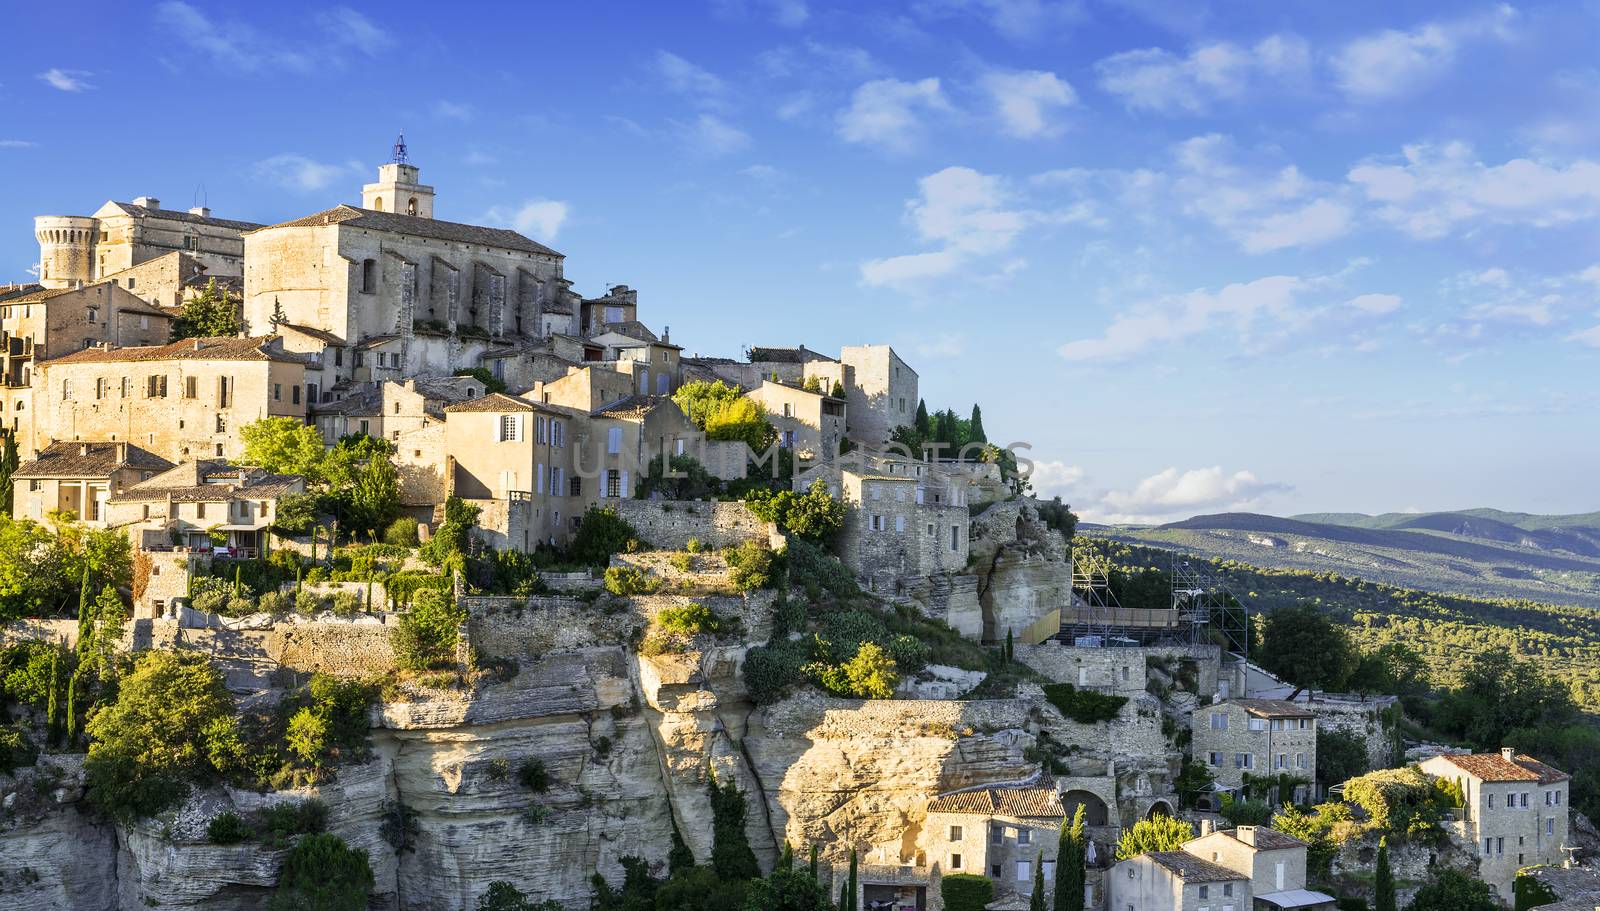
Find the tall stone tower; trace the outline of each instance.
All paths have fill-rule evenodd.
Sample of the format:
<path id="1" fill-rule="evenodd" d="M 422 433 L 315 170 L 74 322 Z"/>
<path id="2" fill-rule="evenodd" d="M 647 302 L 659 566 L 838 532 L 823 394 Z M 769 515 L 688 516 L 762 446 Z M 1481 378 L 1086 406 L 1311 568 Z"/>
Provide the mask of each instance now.
<path id="1" fill-rule="evenodd" d="M 100 229 L 98 220 L 92 217 L 80 216 L 36 216 L 35 231 L 41 250 L 39 283 L 45 287 L 53 289 L 73 287 L 89 283 L 94 279 L 95 263 L 95 249 Z"/>
<path id="2" fill-rule="evenodd" d="M 419 169 L 408 162 L 408 154 L 402 133 L 395 143 L 392 161 L 380 166 L 378 182 L 363 186 L 363 208 L 426 218 L 433 218 L 434 188 L 418 183 Z"/>

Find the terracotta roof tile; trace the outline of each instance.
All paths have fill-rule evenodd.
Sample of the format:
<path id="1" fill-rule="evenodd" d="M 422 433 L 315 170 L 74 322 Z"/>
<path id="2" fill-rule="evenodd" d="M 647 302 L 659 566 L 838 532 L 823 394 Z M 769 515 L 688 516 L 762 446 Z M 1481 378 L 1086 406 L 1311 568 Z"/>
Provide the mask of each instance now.
<path id="1" fill-rule="evenodd" d="M 1491 754 L 1445 755 L 1439 757 L 1457 766 L 1480 780 L 1492 782 L 1525 781 L 1549 784 L 1570 780 L 1570 775 L 1525 754 L 1516 754 L 1511 760 L 1498 753 Z"/>
<path id="2" fill-rule="evenodd" d="M 135 445 L 115 442 L 86 442 L 62 441 L 51 444 L 37 454 L 35 458 L 19 466 L 13 476 L 17 478 L 89 478 L 108 477 L 114 470 L 124 467 L 139 470 L 166 471 L 175 466 L 170 462 Z"/>
<path id="3" fill-rule="evenodd" d="M 52 365 L 83 363 L 104 363 L 138 361 L 160 361 L 181 359 L 247 361 L 273 361 L 293 363 L 304 363 L 309 359 L 305 356 L 271 348 L 276 338 L 272 336 L 255 337 L 218 337 L 186 339 L 164 345 L 115 348 L 93 348 L 81 350 L 47 362 Z"/>
<path id="4" fill-rule="evenodd" d="M 1236 698 L 1225 700 L 1223 704 L 1233 704 L 1245 709 L 1249 714 L 1265 718 L 1315 718 L 1314 714 L 1302 706 L 1285 700 L 1277 700 Z"/>
<path id="5" fill-rule="evenodd" d="M 501 393 L 493 393 L 472 399 L 448 406 L 445 410 L 448 413 L 494 412 L 531 412 L 536 410 L 534 403 Z"/>
<path id="6" fill-rule="evenodd" d="M 1254 846 L 1259 850 L 1280 850 L 1298 847 L 1306 847 L 1307 843 L 1280 831 L 1263 826 L 1256 826 L 1254 830 Z M 1239 837 L 1237 829 L 1230 829 L 1219 832 L 1241 842 L 1245 841 Z"/>
<path id="7" fill-rule="evenodd" d="M 379 231 L 559 257 L 560 253 L 514 231 L 369 210 L 347 205 L 339 206 L 298 219 L 273 225 L 261 230 L 291 227 L 310 227 L 336 224 Z"/>
<path id="8" fill-rule="evenodd" d="M 1181 850 L 1180 851 L 1152 852 L 1144 855 L 1181 878 L 1187 883 L 1203 883 L 1247 880 L 1249 876 Z"/>
<path id="9" fill-rule="evenodd" d="M 1065 811 L 1056 792 L 1052 789 L 1036 788 L 990 788 L 981 790 L 960 792 L 935 798 L 928 807 L 928 812 L 998 815 L 1021 817 L 1063 817 Z"/>

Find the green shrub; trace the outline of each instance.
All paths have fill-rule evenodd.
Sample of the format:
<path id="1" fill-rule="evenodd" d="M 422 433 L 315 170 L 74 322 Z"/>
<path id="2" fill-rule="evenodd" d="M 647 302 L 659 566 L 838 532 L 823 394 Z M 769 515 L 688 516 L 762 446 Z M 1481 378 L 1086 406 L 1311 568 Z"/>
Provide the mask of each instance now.
<path id="1" fill-rule="evenodd" d="M 518 779 L 523 786 L 537 793 L 543 793 L 548 791 L 551 783 L 551 778 L 543 761 L 536 757 L 531 757 L 524 760 L 517 769 Z"/>
<path id="2" fill-rule="evenodd" d="M 1232 825 L 1260 826 L 1266 824 L 1272 816 L 1272 808 L 1263 800 L 1248 799 L 1244 800 L 1236 800 L 1230 795 L 1224 793 L 1221 797 L 1222 808 L 1219 813 Z"/>
<path id="3" fill-rule="evenodd" d="M 1396 836 L 1418 836 L 1433 833 L 1453 799 L 1452 795 L 1435 787 L 1432 781 L 1415 765 L 1397 769 L 1379 770 L 1348 780 L 1343 799 L 1364 809 L 1377 829 Z"/>
<path id="4" fill-rule="evenodd" d="M 1095 724 L 1113 720 L 1128 701 L 1127 697 L 1106 695 L 1087 690 L 1078 690 L 1070 683 L 1047 684 L 1043 687 L 1047 700 L 1067 718 L 1082 724 Z"/>
<path id="5" fill-rule="evenodd" d="M 632 526 L 620 517 L 615 509 L 594 507 L 589 509 L 584 515 L 568 549 L 568 555 L 572 561 L 594 566 L 602 566 L 608 563 L 613 554 L 639 549 L 637 533 Z"/>
<path id="6" fill-rule="evenodd" d="M 798 538 L 789 538 L 785 550 L 787 573 L 791 585 L 800 585 L 815 602 L 824 592 L 838 599 L 853 598 L 861 593 L 851 572 L 838 559 L 821 547 Z"/>
<path id="7" fill-rule="evenodd" d="M 282 616 L 288 614 L 293 606 L 291 598 L 288 594 L 277 591 L 269 591 L 259 597 L 257 604 L 257 610 L 276 616 Z"/>
<path id="8" fill-rule="evenodd" d="M 993 900 L 993 882 L 987 877 L 978 875 L 957 873 L 947 874 L 942 878 L 940 892 L 946 911 L 983 911 Z"/>
<path id="9" fill-rule="evenodd" d="M 713 633 L 720 627 L 716 616 L 707 608 L 696 601 L 685 605 L 666 607 L 657 614 L 656 621 L 662 630 L 672 635 L 691 636 Z"/>
<path id="10" fill-rule="evenodd" d="M 633 566 L 614 566 L 606 569 L 604 576 L 604 586 L 607 591 L 616 595 L 625 596 L 653 594 L 661 588 L 661 581 Z"/>
<path id="11" fill-rule="evenodd" d="M 319 834 L 302 839 L 285 859 L 275 894 L 266 908 L 270 911 L 365 911 L 374 881 L 367 853 L 362 850 L 351 849 L 338 836 Z"/>
<path id="12" fill-rule="evenodd" d="M 413 602 L 417 593 L 426 590 L 449 592 L 452 587 L 452 581 L 449 576 L 438 573 L 416 570 L 409 570 L 390 574 L 384 581 L 387 593 L 396 605 L 408 605 Z"/>
<path id="13" fill-rule="evenodd" d="M 31 765 L 36 759 L 37 754 L 29 740 L 18 727 L 0 726 L 0 775 L 9 775 L 19 768 Z"/>
<path id="14" fill-rule="evenodd" d="M 350 618 L 355 616 L 361 611 L 361 596 L 355 592 L 347 589 L 340 589 L 332 594 L 330 601 L 330 608 L 337 617 Z"/>
<path id="15" fill-rule="evenodd" d="M 328 806 L 320 800 L 308 799 L 273 804 L 261 810 L 261 826 L 268 842 L 280 846 L 297 836 L 325 832 L 329 811 Z"/>
<path id="16" fill-rule="evenodd" d="M 228 612 L 229 602 L 234 597 L 234 586 L 231 581 L 209 576 L 198 576 L 193 579 L 190 600 L 191 607 L 196 611 L 222 614 Z"/>
<path id="17" fill-rule="evenodd" d="M 768 645 L 749 649 L 744 666 L 746 688 L 754 702 L 760 706 L 782 699 L 788 690 L 806 680 L 807 655 L 801 643 L 779 640 Z"/>
<path id="18" fill-rule="evenodd" d="M 65 663 L 57 646 L 27 640 L 0 650 L 0 669 L 3 673 L 3 693 L 15 701 L 39 709 L 45 709 L 53 689 L 58 690 L 64 685 L 62 667 Z"/>
<path id="19" fill-rule="evenodd" d="M 871 699 L 891 699 L 899 678 L 894 661 L 880 646 L 872 642 L 862 642 L 855 655 L 841 666 L 815 662 L 805 667 L 815 683 L 834 695 L 850 698 Z"/>
<path id="20" fill-rule="evenodd" d="M 690 554 L 698 554 L 704 549 L 701 541 L 695 537 L 690 537 L 686 543 L 685 550 Z"/>
<path id="21" fill-rule="evenodd" d="M 690 573 L 694 571 L 695 567 L 695 561 L 692 553 L 680 552 L 672 555 L 669 559 L 670 564 L 681 573 Z"/>
<path id="22" fill-rule="evenodd" d="M 432 588 L 417 593 L 412 609 L 401 615 L 392 634 L 391 639 L 397 662 L 403 668 L 414 670 L 435 669 L 454 665 L 459 625 L 466 620 L 466 613 L 455 601 L 453 595 Z"/>
<path id="23" fill-rule="evenodd" d="M 255 833 L 244 818 L 231 810 L 222 812 L 209 821 L 207 827 L 207 841 L 214 845 L 224 846 L 237 844 L 252 838 Z"/>
<path id="24" fill-rule="evenodd" d="M 1514 879 L 1512 888 L 1515 911 L 1527 911 L 1541 905 L 1552 904 L 1560 900 L 1552 887 L 1535 877 L 1519 871 Z"/>
<path id="25" fill-rule="evenodd" d="M 774 560 L 774 553 L 761 542 L 747 541 L 734 548 L 730 548 L 724 552 L 729 568 L 729 581 L 739 592 L 747 592 L 768 586 L 771 582 Z"/>
<path id="26" fill-rule="evenodd" d="M 383 541 L 389 545 L 405 548 L 407 552 L 418 545 L 418 523 L 415 519 L 408 517 L 402 517 L 394 520 L 386 527 L 383 533 Z"/>
<path id="27" fill-rule="evenodd" d="M 1157 815 L 1136 822 L 1131 828 L 1124 830 L 1115 851 L 1115 859 L 1122 860 L 1144 853 L 1180 850 L 1182 845 L 1194 837 L 1193 827 L 1188 823 L 1171 816 Z"/>

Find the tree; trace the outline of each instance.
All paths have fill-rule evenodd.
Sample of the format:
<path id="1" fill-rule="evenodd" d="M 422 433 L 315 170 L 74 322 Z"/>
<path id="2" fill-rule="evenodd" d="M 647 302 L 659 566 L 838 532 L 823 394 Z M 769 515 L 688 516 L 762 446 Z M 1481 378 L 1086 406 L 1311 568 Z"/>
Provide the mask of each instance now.
<path id="1" fill-rule="evenodd" d="M 1319 726 L 1316 731 L 1316 782 L 1324 794 L 1327 788 L 1366 773 L 1369 769 L 1369 760 L 1365 740 L 1352 732 L 1326 729 Z"/>
<path id="2" fill-rule="evenodd" d="M 13 515 L 14 497 L 14 485 L 12 477 L 19 464 L 18 450 L 13 432 L 0 430 L 0 514 L 7 516 Z"/>
<path id="3" fill-rule="evenodd" d="M 919 398 L 914 420 L 913 428 L 917 434 L 924 438 L 928 437 L 932 431 L 931 423 L 925 401 Z"/>
<path id="4" fill-rule="evenodd" d="M 302 707 L 290 718 L 285 737 L 285 742 L 291 752 L 307 765 L 317 765 L 325 748 L 327 733 L 327 723 L 309 707 Z"/>
<path id="5" fill-rule="evenodd" d="M 612 508 L 591 507 L 584 515 L 568 547 L 568 557 L 575 562 L 597 566 L 602 566 L 608 563 L 612 555 L 626 550 L 631 542 L 637 541 L 637 531 Z"/>
<path id="6" fill-rule="evenodd" d="M 984 911 L 985 907 L 993 900 L 994 884 L 987 876 L 968 874 L 946 874 L 941 881 L 941 896 L 945 911 Z"/>
<path id="7" fill-rule="evenodd" d="M 557 903 L 535 903 L 523 892 L 507 881 L 493 881 L 486 892 L 479 897 L 475 911 L 542 911 L 552 905 L 559 910 L 561 906 Z"/>
<path id="8" fill-rule="evenodd" d="M 1378 849 L 1374 884 L 1375 892 L 1375 911 L 1397 911 L 1395 886 L 1390 865 L 1387 843 L 1387 837 L 1381 837 Z"/>
<path id="9" fill-rule="evenodd" d="M 286 857 L 275 893 L 268 905 L 268 911 L 365 911 L 375 881 L 366 851 L 350 848 L 340 837 L 329 834 L 314 834 L 303 837 Z"/>
<path id="10" fill-rule="evenodd" d="M 672 396 L 673 400 L 688 419 L 702 430 L 706 430 L 708 422 L 717 411 L 728 404 L 741 398 L 742 394 L 739 388 L 719 380 L 710 382 L 691 382 L 682 384 Z"/>
<path id="11" fill-rule="evenodd" d="M 1406 911 L 1497 911 L 1501 907 L 1487 884 L 1454 870 L 1445 869 L 1430 883 L 1420 889 L 1406 907 Z"/>
<path id="12" fill-rule="evenodd" d="M 777 869 L 768 877 L 753 882 L 746 898 L 746 911 L 832 911 L 825 888 L 807 872 L 793 869 Z"/>
<path id="13" fill-rule="evenodd" d="M 773 491 L 762 489 L 751 491 L 745 498 L 746 505 L 757 518 L 774 523 L 784 532 L 814 544 L 826 545 L 843 528 L 845 512 L 843 503 L 830 494 L 825 483 L 819 479 L 811 484 L 805 493 L 798 495 L 789 490 Z"/>
<path id="14" fill-rule="evenodd" d="M 835 380 L 831 388 L 830 395 L 832 398 L 839 399 L 845 399 L 845 392 L 841 383 L 837 380 Z"/>
<path id="15" fill-rule="evenodd" d="M 245 448 L 241 463 L 262 468 L 270 473 L 301 475 L 311 482 L 321 480 L 325 446 L 321 436 L 315 427 L 290 417 L 260 419 L 244 425 L 239 432 Z"/>
<path id="16" fill-rule="evenodd" d="M 714 441 L 743 441 L 754 451 L 759 453 L 768 449 L 776 438 L 776 431 L 766 416 L 764 408 L 753 400 L 741 397 L 728 402 L 721 403 L 708 417 L 704 428 L 708 439 Z"/>
<path id="17" fill-rule="evenodd" d="M 172 323 L 171 337 L 173 341 L 198 337 L 230 337 L 240 335 L 243 330 L 240 311 L 241 299 L 225 289 L 218 286 L 215 279 L 211 279 L 201 293 L 185 302 L 179 315 Z"/>
<path id="18" fill-rule="evenodd" d="M 1558 681 L 1546 675 L 1531 661 L 1517 659 L 1505 651 L 1491 650 L 1474 655 L 1462 676 L 1462 684 L 1446 696 L 1437 709 L 1436 724 L 1445 731 L 1462 736 L 1477 750 L 1496 750 L 1507 744 L 1513 732 L 1557 728 L 1574 720 L 1577 713 L 1570 692 Z"/>
<path id="19" fill-rule="evenodd" d="M 860 891 L 858 881 L 858 858 L 856 849 L 852 847 L 849 856 L 849 863 L 847 879 L 847 890 L 846 901 L 839 911 L 858 911 L 858 907 Z"/>
<path id="20" fill-rule="evenodd" d="M 854 656 L 841 667 L 845 694 L 864 699 L 888 699 L 892 697 L 899 678 L 896 663 L 881 646 L 873 642 L 862 642 Z"/>
<path id="21" fill-rule="evenodd" d="M 1050 911 L 1046 894 L 1043 871 L 1043 865 L 1042 856 L 1035 857 L 1033 889 L 1030 899 L 1029 911 Z"/>
<path id="22" fill-rule="evenodd" d="M 400 510 L 400 494 L 398 473 L 388 454 L 379 454 L 371 457 L 356 474 L 354 486 L 349 490 L 349 504 L 345 517 L 351 530 L 375 534 L 393 520 Z"/>
<path id="23" fill-rule="evenodd" d="M 972 408 L 967 431 L 966 443 L 984 443 L 988 442 L 982 423 L 981 411 L 979 405 L 975 403 Z"/>
<path id="24" fill-rule="evenodd" d="M 644 477 L 639 480 L 638 497 L 648 498 L 657 493 L 668 500 L 690 500 L 703 499 L 721 490 L 721 483 L 698 460 L 688 455 L 673 455 L 666 463 L 671 472 L 664 470 L 662 456 L 658 454 L 649 461 Z"/>
<path id="25" fill-rule="evenodd" d="M 314 494 L 304 493 L 288 493 L 279 498 L 274 518 L 273 530 L 288 535 L 303 535 L 309 532 L 316 520 L 316 508 L 317 498 Z M 415 539 L 415 527 L 411 530 Z"/>
<path id="26" fill-rule="evenodd" d="M 466 613 L 456 602 L 452 592 L 426 589 L 418 592 L 411 609 L 400 615 L 391 639 L 396 661 L 401 667 L 417 670 L 454 665 L 459 625 L 466 619 Z"/>
<path id="27" fill-rule="evenodd" d="M 732 781 L 722 786 L 713 774 L 708 781 L 713 815 L 713 841 L 711 865 L 719 877 L 725 881 L 750 880 L 759 876 L 759 868 L 745 830 L 745 821 L 747 810 L 744 794 Z"/>
<path id="28" fill-rule="evenodd" d="M 1084 911 L 1087 852 L 1087 841 L 1085 805 L 1079 802 L 1070 822 L 1064 818 L 1058 845 L 1054 895 L 1054 911 Z"/>
<path id="29" fill-rule="evenodd" d="M 1307 604 L 1277 608 L 1266 617 L 1261 647 L 1251 654 L 1265 669 L 1301 689 L 1313 688 L 1336 692 L 1344 687 L 1356 665 L 1357 657 L 1345 631 L 1334 624 L 1330 617 L 1319 608 Z"/>
<path id="30" fill-rule="evenodd" d="M 1347 684 L 1352 691 L 1363 695 L 1378 694 L 1404 696 L 1417 695 L 1426 685 L 1422 677 L 1421 659 L 1414 649 L 1402 642 L 1389 642 L 1360 655 Z"/>
<path id="31" fill-rule="evenodd" d="M 231 720 L 233 705 L 221 676 L 203 655 L 187 652 L 149 651 L 140 658 L 133 672 L 120 684 L 116 701 L 94 712 L 85 730 L 92 740 L 84 767 L 92 801 L 115 820 L 126 821 L 152 815 L 175 803 L 187 792 L 189 781 L 213 770 L 203 750 L 203 733 L 215 720 Z"/>
<path id="32" fill-rule="evenodd" d="M 69 594 L 66 570 L 70 554 L 57 537 L 44 527 L 29 520 L 16 520 L 7 515 L 0 516 L 0 621 L 43 615 L 57 608 Z"/>
<path id="33" fill-rule="evenodd" d="M 1115 860 L 1123 860 L 1145 853 L 1178 850 L 1186 842 L 1194 837 L 1193 827 L 1188 823 L 1168 815 L 1158 815 L 1137 822 L 1123 833 L 1115 852 Z"/>
<path id="34" fill-rule="evenodd" d="M 481 509 L 453 495 L 445 501 L 445 518 L 433 535 L 420 549 L 419 553 L 422 558 L 447 573 L 463 567 L 468 548 L 471 529 L 476 525 Z"/>

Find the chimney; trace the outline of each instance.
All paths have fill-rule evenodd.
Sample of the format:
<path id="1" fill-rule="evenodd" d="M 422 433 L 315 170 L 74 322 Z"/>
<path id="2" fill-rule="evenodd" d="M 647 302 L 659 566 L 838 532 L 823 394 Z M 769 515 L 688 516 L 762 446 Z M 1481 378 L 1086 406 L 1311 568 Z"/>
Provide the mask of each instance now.
<path id="1" fill-rule="evenodd" d="M 120 464 L 127 462 L 128 451 L 127 449 L 128 445 L 126 442 L 118 442 L 116 445 L 116 462 Z"/>
<path id="2" fill-rule="evenodd" d="M 189 209 L 189 213 L 201 217 L 209 217 L 211 212 L 209 208 L 205 206 L 197 206 Z"/>
<path id="3" fill-rule="evenodd" d="M 1503 759 L 1507 761 L 1514 761 L 1515 756 L 1515 752 L 1514 748 L 1507 747 L 1503 747 L 1500 752 Z"/>
<path id="4" fill-rule="evenodd" d="M 134 205 L 146 208 L 159 210 L 161 208 L 159 198 L 148 196 L 139 196 L 132 201 Z"/>
<path id="5" fill-rule="evenodd" d="M 1200 820 L 1199 836 L 1203 837 L 1214 833 L 1215 828 L 1214 821 L 1209 818 L 1204 818 Z"/>
<path id="6" fill-rule="evenodd" d="M 193 350 L 198 352 L 203 349 L 202 338 L 195 338 L 193 341 Z"/>
<path id="7" fill-rule="evenodd" d="M 1242 842 L 1253 847 L 1256 846 L 1256 826 L 1249 826 L 1241 825 L 1236 827 L 1235 832 L 1235 837 Z"/>
<path id="8" fill-rule="evenodd" d="M 86 457 L 89 453 L 89 446 L 86 442 L 80 445 L 79 450 L 80 457 Z"/>

